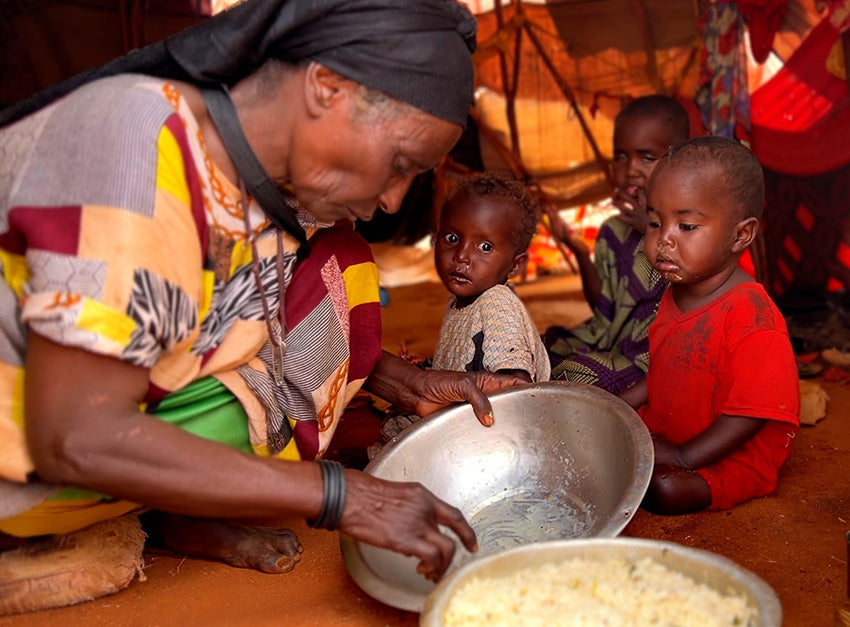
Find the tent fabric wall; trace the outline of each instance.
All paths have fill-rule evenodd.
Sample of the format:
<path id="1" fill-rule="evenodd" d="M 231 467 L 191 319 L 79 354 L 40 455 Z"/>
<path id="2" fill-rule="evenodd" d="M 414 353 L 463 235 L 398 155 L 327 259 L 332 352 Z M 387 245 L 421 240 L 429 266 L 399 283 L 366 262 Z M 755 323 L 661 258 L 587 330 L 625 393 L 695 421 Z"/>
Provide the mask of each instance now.
<path id="1" fill-rule="evenodd" d="M 778 171 L 794 175 L 806 175 L 824 173 L 850 163 L 850 96 L 846 70 L 843 63 L 842 32 L 847 30 L 850 20 L 825 17 L 815 28 L 775 76 L 752 95 L 750 137 L 753 150 L 765 166 Z"/>
<path id="2" fill-rule="evenodd" d="M 763 282 L 774 295 L 813 289 L 836 291 L 850 289 L 850 93 L 841 35 L 850 27 L 850 2 L 834 3 L 832 13 L 821 20 L 786 63 L 785 67 L 752 95 L 750 136 L 753 150 L 765 168 L 766 196 L 766 215 L 764 223 L 765 252 L 762 273 Z"/>
<path id="3" fill-rule="evenodd" d="M 765 170 L 767 207 L 764 222 L 765 265 L 759 270 L 765 285 L 774 296 L 799 291 L 819 290 L 837 291 L 850 289 L 850 164 L 826 174 L 796 177 L 769 169 Z"/>

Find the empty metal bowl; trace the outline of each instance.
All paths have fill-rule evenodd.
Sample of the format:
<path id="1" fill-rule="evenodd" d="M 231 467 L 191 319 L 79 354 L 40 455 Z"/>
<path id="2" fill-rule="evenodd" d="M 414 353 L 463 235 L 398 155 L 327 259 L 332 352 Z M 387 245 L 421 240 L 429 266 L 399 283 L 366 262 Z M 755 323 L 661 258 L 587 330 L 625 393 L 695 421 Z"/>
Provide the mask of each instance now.
<path id="1" fill-rule="evenodd" d="M 568 538 L 617 536 L 637 510 L 650 480 L 654 458 L 651 437 L 638 415 L 624 402 L 599 388 L 580 384 L 548 382 L 514 388 L 491 396 L 495 423 L 487 429 L 477 421 L 469 404 L 451 408 L 420 422 L 386 445 L 364 470 L 388 480 L 419 482 L 439 497 L 459 508 L 476 531 L 480 550 L 472 555 L 459 544 L 449 573 L 466 562 L 529 543 Z M 426 597 L 436 586 L 416 572 L 417 560 L 341 536 L 342 554 L 351 577 L 369 595 L 389 605 L 411 611 L 422 611 Z"/>
<path id="2" fill-rule="evenodd" d="M 732 594 L 743 596 L 749 605 L 759 611 L 755 627 L 780 627 L 782 623 L 782 610 L 778 597 L 771 587 L 756 575 L 729 559 L 712 552 L 663 541 L 620 537 L 616 538 L 595 538 L 555 541 L 523 546 L 470 563 L 446 576 L 428 598 L 420 618 L 420 627 L 440 627 L 453 594 L 472 577 L 491 578 L 507 577 L 519 570 L 579 558 L 594 560 L 622 559 L 628 563 L 633 563 L 647 557 L 670 570 L 684 575 L 725 595 Z"/>

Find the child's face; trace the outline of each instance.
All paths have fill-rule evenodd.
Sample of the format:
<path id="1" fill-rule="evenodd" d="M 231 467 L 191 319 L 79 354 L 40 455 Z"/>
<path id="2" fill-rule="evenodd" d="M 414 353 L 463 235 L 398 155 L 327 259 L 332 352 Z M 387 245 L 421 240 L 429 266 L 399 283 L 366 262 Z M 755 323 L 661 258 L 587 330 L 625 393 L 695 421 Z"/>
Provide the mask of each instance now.
<path id="1" fill-rule="evenodd" d="M 739 254 L 744 249 L 740 246 L 738 226 L 756 219 L 739 221 L 739 210 L 730 203 L 723 187 L 724 180 L 718 169 L 707 171 L 686 165 L 669 166 L 665 162 L 655 174 L 648 191 L 648 224 L 645 243 L 647 257 L 655 269 L 673 285 L 684 284 L 710 283 L 716 277 L 725 276 L 736 267 Z"/>
<path id="2" fill-rule="evenodd" d="M 645 191 L 648 180 L 658 161 L 671 146 L 672 139 L 669 127 L 659 115 L 632 115 L 617 122 L 614 133 L 614 150 L 613 175 L 616 188 L 614 192 L 614 203 L 621 212 L 621 219 L 643 233 L 646 227 L 645 206 L 646 202 Z"/>
<path id="3" fill-rule="evenodd" d="M 519 271 L 525 253 L 516 254 L 512 237 L 518 211 L 509 200 L 494 197 L 472 198 L 462 195 L 456 197 L 443 208 L 435 243 L 435 265 L 440 278 L 448 290 L 457 297 L 457 306 L 462 307 L 473 302 L 482 293 L 494 285 L 501 284 Z"/>

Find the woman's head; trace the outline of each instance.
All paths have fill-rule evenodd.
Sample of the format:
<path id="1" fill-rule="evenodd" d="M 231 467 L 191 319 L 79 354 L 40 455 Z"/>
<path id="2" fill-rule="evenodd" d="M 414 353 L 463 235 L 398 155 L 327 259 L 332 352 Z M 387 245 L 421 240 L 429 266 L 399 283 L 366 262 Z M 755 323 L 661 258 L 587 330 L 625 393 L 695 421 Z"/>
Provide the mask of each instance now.
<path id="1" fill-rule="evenodd" d="M 650 179 L 648 198 L 649 224 L 646 235 L 646 252 L 650 261 L 672 284 L 706 283 L 729 274 L 737 267 L 737 260 L 755 237 L 764 202 L 764 186 L 762 168 L 753 153 L 735 140 L 718 137 L 707 136 L 691 140 L 671 150 L 661 161 Z"/>
<path id="2" fill-rule="evenodd" d="M 231 92 L 247 138 L 258 159 L 275 183 L 293 194 L 301 207 L 323 222 L 333 222 L 340 219 L 369 220 L 379 208 L 391 214 L 398 210 L 405 194 L 415 176 L 437 166 L 461 135 L 461 126 L 428 113 L 350 80 L 316 62 L 300 66 L 286 66 L 271 60 L 252 77 L 236 85 Z"/>
<path id="3" fill-rule="evenodd" d="M 261 126 L 243 118 L 244 106 L 239 111 L 249 141 L 264 168 L 278 185 L 292 190 L 300 206 L 324 222 L 340 219 L 370 219 L 377 209 L 395 213 L 415 175 L 436 166 L 459 138 L 472 98 L 472 73 L 471 52 L 475 44 L 475 20 L 463 6 L 447 0 L 418 0 L 400 3 L 389 0 L 323 0 L 324 13 L 313 12 L 311 6 L 299 8 L 297 3 L 266 0 L 280 6 L 276 14 L 258 0 L 248 0 L 245 4 L 258 6 L 262 14 L 241 13 L 262 31 L 254 55 L 268 58 L 257 72 L 268 91 L 264 98 L 275 105 L 268 108 Z M 240 82 L 232 89 L 235 101 L 245 81 Z"/>
<path id="4" fill-rule="evenodd" d="M 465 180 L 450 195 L 441 212 L 435 243 L 435 263 L 439 276 L 449 291 L 457 297 L 457 306 L 462 307 L 471 303 L 482 293 L 495 285 L 504 283 L 521 270 L 527 257 L 527 248 L 535 231 L 539 217 L 539 208 L 525 185 L 518 181 L 490 173 L 484 173 Z"/>

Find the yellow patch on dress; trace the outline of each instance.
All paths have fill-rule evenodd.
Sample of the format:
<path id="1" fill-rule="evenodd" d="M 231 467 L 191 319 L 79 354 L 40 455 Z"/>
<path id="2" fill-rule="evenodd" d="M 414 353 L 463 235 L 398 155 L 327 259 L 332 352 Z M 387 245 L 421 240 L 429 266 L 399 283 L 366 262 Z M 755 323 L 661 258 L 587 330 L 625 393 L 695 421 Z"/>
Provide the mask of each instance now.
<path id="1" fill-rule="evenodd" d="M 378 271 L 376 264 L 372 262 L 366 262 L 350 266 L 343 272 L 343 276 L 345 283 L 349 310 L 361 304 L 379 302 L 379 294 Z"/>
<path id="2" fill-rule="evenodd" d="M 209 311 L 215 284 L 215 272 L 208 270 L 203 270 L 201 278 L 202 284 L 202 296 L 199 308 L 199 321 L 203 321 Z"/>
<path id="3" fill-rule="evenodd" d="M 98 301 L 85 299 L 76 322 L 78 328 L 85 329 L 114 342 L 122 346 L 127 346 L 136 327 L 136 322 L 128 316 Z"/>
<path id="4" fill-rule="evenodd" d="M 23 428 L 24 416 L 23 400 L 24 396 L 24 369 L 0 362 L 0 476 L 8 480 L 19 481 L 25 481 L 27 473 L 33 470 L 34 466 L 27 450 Z"/>
<path id="5" fill-rule="evenodd" d="M 158 189 L 165 190 L 184 203 L 189 204 L 190 200 L 190 194 L 185 176 L 185 168 L 181 151 L 175 138 L 168 128 L 162 128 L 158 140 L 158 155 L 156 179 L 156 185 Z"/>
<path id="6" fill-rule="evenodd" d="M 23 286 L 29 279 L 29 271 L 27 266 L 25 257 L 0 249 L 0 262 L 3 266 L 4 278 L 5 281 L 19 298 L 23 296 Z"/>

